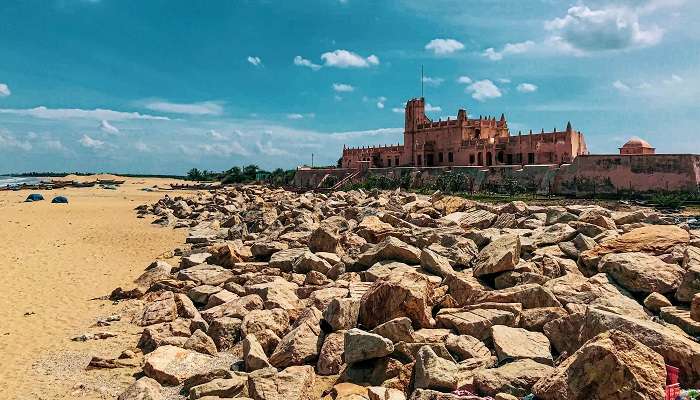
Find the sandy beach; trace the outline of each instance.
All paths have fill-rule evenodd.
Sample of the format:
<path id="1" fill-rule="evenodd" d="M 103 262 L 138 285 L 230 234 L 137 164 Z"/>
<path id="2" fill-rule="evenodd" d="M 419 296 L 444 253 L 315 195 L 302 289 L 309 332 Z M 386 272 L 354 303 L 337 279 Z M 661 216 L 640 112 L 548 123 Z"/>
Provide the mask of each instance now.
<path id="1" fill-rule="evenodd" d="M 137 219 L 133 209 L 138 205 L 154 201 L 163 196 L 164 192 L 145 192 L 142 188 L 168 184 L 173 180 L 127 178 L 127 182 L 114 191 L 97 188 L 72 188 L 41 192 L 47 201 L 31 203 L 22 202 L 31 191 L 0 191 L 0 253 L 3 259 L 0 286 L 0 380 L 3 384 L 4 399 L 114 398 L 113 388 L 133 382 L 129 369 L 98 371 L 84 374 L 85 364 L 92 354 L 118 355 L 121 350 L 134 345 L 136 332 L 126 324 L 99 329 L 121 333 L 118 338 L 85 342 L 72 342 L 71 338 L 89 331 L 95 331 L 94 324 L 98 318 L 125 311 L 110 301 L 92 299 L 107 295 L 116 287 L 130 283 L 153 259 L 183 244 L 185 231 L 153 226 L 150 219 Z M 69 205 L 51 204 L 50 199 L 62 194 L 70 199 Z"/>

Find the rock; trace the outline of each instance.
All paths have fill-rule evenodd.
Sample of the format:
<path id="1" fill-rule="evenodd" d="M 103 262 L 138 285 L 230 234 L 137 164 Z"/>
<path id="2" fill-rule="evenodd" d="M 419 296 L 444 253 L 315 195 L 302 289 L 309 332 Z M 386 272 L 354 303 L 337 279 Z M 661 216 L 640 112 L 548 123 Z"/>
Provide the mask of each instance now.
<path id="1" fill-rule="evenodd" d="M 505 393 L 499 393 L 495 395 L 494 400 L 519 400 L 518 398 L 512 395 Z"/>
<path id="2" fill-rule="evenodd" d="M 211 321 L 210 326 L 207 332 L 208 336 L 211 337 L 218 351 L 225 351 L 233 348 L 240 339 L 242 322 L 240 319 L 228 317 L 221 317 Z"/>
<path id="3" fill-rule="evenodd" d="M 243 356 L 246 372 L 251 372 L 259 369 L 271 367 L 267 357 L 262 347 L 254 334 L 248 334 L 242 343 Z"/>
<path id="4" fill-rule="evenodd" d="M 400 390 L 392 388 L 388 388 L 377 386 L 367 387 L 367 389 L 369 400 L 406 400 L 405 394 Z"/>
<path id="5" fill-rule="evenodd" d="M 313 313 L 310 317 L 298 322 L 296 326 L 284 336 L 269 359 L 270 363 L 277 368 L 284 368 L 295 365 L 299 366 L 316 360 L 320 351 L 323 341 L 323 333 L 320 328 L 320 322 L 321 314 L 317 309 L 313 309 Z"/>
<path id="6" fill-rule="evenodd" d="M 474 276 L 481 276 L 506 271 L 513 270 L 520 260 L 520 238 L 516 235 L 503 235 L 489 244 L 481 250 L 474 264 Z"/>
<path id="7" fill-rule="evenodd" d="M 356 327 L 360 306 L 360 299 L 352 298 L 348 298 L 336 299 L 338 298 L 332 300 L 323 313 L 323 319 L 330 327 L 332 331 L 347 330 Z"/>
<path id="8" fill-rule="evenodd" d="M 659 317 L 663 320 L 679 327 L 689 335 L 693 337 L 697 337 L 700 336 L 700 322 L 694 320 L 691 316 L 690 309 L 670 306 L 661 308 Z"/>
<path id="9" fill-rule="evenodd" d="M 531 359 L 543 364 L 552 365 L 553 361 L 550 349 L 550 342 L 544 334 L 536 332 L 530 332 L 521 328 L 513 328 L 501 325 L 496 325 L 491 327 L 491 334 L 493 342 L 499 361 L 510 360 Z"/>
<path id="10" fill-rule="evenodd" d="M 672 303 L 663 295 L 657 292 L 653 292 L 646 297 L 644 301 L 644 306 L 651 311 L 655 313 L 659 312 L 661 308 L 665 307 L 672 306 Z"/>
<path id="11" fill-rule="evenodd" d="M 189 290 L 187 294 L 190 299 L 195 303 L 202 305 L 207 303 L 210 296 L 221 291 L 223 289 L 218 286 L 205 285 L 201 285 L 193 288 Z"/>
<path id="12" fill-rule="evenodd" d="M 524 310 L 522 311 L 520 319 L 520 327 L 532 332 L 542 332 L 544 325 L 553 320 L 570 315 L 564 308 L 558 307 L 543 307 L 541 308 L 535 308 Z"/>
<path id="13" fill-rule="evenodd" d="M 588 257 L 602 257 L 607 254 L 616 253 L 625 253 L 640 252 L 655 255 L 665 254 L 672 248 L 677 245 L 687 245 L 690 238 L 688 232 L 674 225 L 652 225 L 635 229 L 631 231 L 613 239 L 605 241 L 589 251 L 585 252 Z"/>
<path id="14" fill-rule="evenodd" d="M 559 223 L 565 223 L 579 219 L 576 215 L 566 211 L 565 209 L 553 208 L 549 208 L 546 213 L 546 225 L 551 225 Z"/>
<path id="15" fill-rule="evenodd" d="M 238 298 L 218 306 L 210 308 L 201 312 L 202 317 L 208 322 L 210 322 L 217 318 L 226 317 L 230 317 L 242 319 L 247 314 L 251 311 L 261 309 L 263 308 L 263 302 L 260 296 L 254 294 Z"/>
<path id="16" fill-rule="evenodd" d="M 251 252 L 253 257 L 260 260 L 269 260 L 274 253 L 287 249 L 289 247 L 286 243 L 277 241 L 267 241 L 265 242 L 258 242 L 254 243 L 251 247 Z"/>
<path id="17" fill-rule="evenodd" d="M 326 335 L 319 356 L 316 368 L 319 375 L 335 375 L 339 373 L 343 365 L 343 358 L 345 335 L 345 331 L 338 331 Z"/>
<path id="18" fill-rule="evenodd" d="M 460 396 L 455 394 L 445 393 L 437 391 L 425 389 L 416 389 L 409 398 L 409 400 L 463 400 L 465 396 Z"/>
<path id="19" fill-rule="evenodd" d="M 153 301 L 145 307 L 141 318 L 138 322 L 138 325 L 142 326 L 146 326 L 160 323 L 173 321 L 178 317 L 177 306 L 172 292 L 164 292 Z"/>
<path id="20" fill-rule="evenodd" d="M 143 370 L 146 375 L 162 384 L 174 385 L 178 385 L 195 374 L 202 372 L 211 364 L 213 357 L 193 351 L 169 345 L 165 345 L 157 348 L 152 352 L 145 356 L 145 361 Z"/>
<path id="21" fill-rule="evenodd" d="M 700 321 L 700 293 L 694 295 L 691 305 L 691 318 L 696 321 Z"/>
<path id="22" fill-rule="evenodd" d="M 479 370 L 474 373 L 474 387 L 480 395 L 494 396 L 498 393 L 503 392 L 509 393 L 518 397 L 523 397 L 530 392 L 533 385 L 539 381 L 542 377 L 550 375 L 554 369 L 553 367 L 538 363 L 530 359 L 524 359 L 509 363 L 497 368 Z"/>
<path id="23" fill-rule="evenodd" d="M 441 277 L 445 277 L 449 275 L 455 273 L 453 269 L 448 258 L 444 257 L 428 248 L 422 250 L 420 258 L 420 262 L 422 267 L 429 272 Z"/>
<path id="24" fill-rule="evenodd" d="M 446 216 L 445 219 L 449 219 L 451 215 L 459 214 L 458 224 L 463 228 L 466 229 L 470 228 L 485 229 L 489 228 L 495 221 L 497 219 L 497 215 L 484 209 L 471 208 L 464 212 L 451 214 Z"/>
<path id="25" fill-rule="evenodd" d="M 435 353 L 429 346 L 423 346 L 419 350 L 415 366 L 415 388 L 431 389 L 442 391 L 451 391 L 457 389 L 458 385 L 457 375 L 458 367 L 456 363 L 439 357 Z"/>
<path id="26" fill-rule="evenodd" d="M 349 293 L 348 289 L 340 287 L 330 287 L 322 289 L 316 290 L 311 293 L 308 298 L 309 302 L 315 307 L 320 310 L 326 310 L 326 309 L 334 299 L 343 298 L 347 297 L 348 293 Z"/>
<path id="27" fill-rule="evenodd" d="M 233 377 L 233 373 L 227 369 L 219 368 L 208 370 L 204 373 L 196 374 L 185 380 L 183 384 L 183 391 L 187 392 L 193 387 L 201 385 L 214 380 L 215 379 L 230 379 Z"/>
<path id="28" fill-rule="evenodd" d="M 444 309 L 439 311 L 436 317 L 437 326 L 452 329 L 462 335 L 469 335 L 481 340 L 487 339 L 491 332 L 490 328 L 494 325 L 501 325 L 512 326 L 516 324 L 516 315 L 512 312 L 496 309 L 474 309 L 470 310 L 456 309 Z"/>
<path id="29" fill-rule="evenodd" d="M 338 254 L 342 251 L 339 245 L 340 237 L 336 231 L 329 227 L 321 226 L 314 230 L 309 237 L 309 248 L 313 253 L 321 252 L 325 252 Z"/>
<path id="30" fill-rule="evenodd" d="M 371 333 L 377 334 L 388 339 L 393 343 L 404 342 L 409 343 L 414 342 L 414 332 L 410 318 L 403 317 L 399 317 L 386 322 L 374 328 Z"/>
<path id="31" fill-rule="evenodd" d="M 173 267 L 165 261 L 160 260 L 156 260 L 146 268 L 145 272 L 140 275 L 134 282 L 137 285 L 146 289 L 150 288 L 153 284 L 161 280 L 170 279 L 170 275 L 172 271 Z"/>
<path id="32" fill-rule="evenodd" d="M 366 293 L 362 296 L 358 322 L 367 328 L 372 329 L 381 324 L 395 318 L 404 317 L 410 318 L 415 326 L 428 328 L 435 324 L 431 314 L 430 303 L 432 296 L 433 286 L 426 276 L 416 272 L 406 270 L 393 274 L 384 280 L 380 280 L 374 283 Z"/>
<path id="33" fill-rule="evenodd" d="M 485 302 L 508 303 L 521 303 L 524 309 L 547 307 L 561 307 L 560 303 L 555 296 L 553 292 L 546 288 L 537 284 L 527 284 L 514 287 L 492 291 L 481 292 L 477 297 L 476 303 Z"/>
<path id="34" fill-rule="evenodd" d="M 332 387 L 326 397 L 322 398 L 322 400 L 369 400 L 368 388 L 363 386 L 347 382 L 342 382 L 344 383 L 339 383 Z"/>
<path id="35" fill-rule="evenodd" d="M 459 335 L 449 334 L 445 342 L 446 348 L 453 354 L 457 355 L 460 360 L 465 360 L 475 358 L 486 358 L 491 356 L 491 352 L 481 340 L 469 335 Z"/>
<path id="36" fill-rule="evenodd" d="M 315 374 L 312 367 L 308 366 L 293 366 L 285 369 L 279 373 L 273 370 L 261 370 L 248 376 L 249 395 L 255 400 L 289 400 L 293 399 L 306 400 L 315 400 L 313 396 L 313 392 L 315 380 Z"/>
<path id="37" fill-rule="evenodd" d="M 678 301 L 685 302 L 690 302 L 694 296 L 700 292 L 700 265 L 696 265 L 698 266 L 693 266 L 687 269 L 679 286 L 675 296 Z"/>
<path id="38" fill-rule="evenodd" d="M 388 236 L 381 242 L 375 245 L 367 251 L 361 254 L 357 262 L 361 265 L 368 267 L 379 261 L 386 260 L 392 260 L 404 262 L 408 264 L 419 264 L 421 251 L 413 246 L 409 245 L 394 237 Z"/>
<path id="39" fill-rule="evenodd" d="M 325 275 L 329 271 L 331 267 L 330 263 L 327 261 L 310 252 L 305 252 L 295 260 L 292 267 L 294 272 L 302 274 L 305 274 L 311 271 L 316 271 L 321 273 Z"/>
<path id="40" fill-rule="evenodd" d="M 683 278 L 684 271 L 680 266 L 673 264 L 668 264 L 653 256 L 642 253 L 617 253 L 605 255 L 601 260 L 599 267 L 601 272 L 606 272 L 616 280 L 620 285 L 633 292 L 652 293 L 652 292 L 665 293 L 671 292 L 678 288 Z"/>
<path id="41" fill-rule="evenodd" d="M 666 372 L 663 357 L 625 333 L 617 330 L 612 330 L 600 334 L 593 338 L 550 373 L 541 379 L 532 389 L 536 397 L 544 400 L 567 399 L 633 399 L 663 399 L 665 395 Z"/>
<path id="42" fill-rule="evenodd" d="M 217 351 L 217 348 L 213 340 L 202 331 L 198 329 L 192 335 L 188 340 L 184 343 L 183 348 L 196 351 L 205 354 L 212 355 L 216 355 Z"/>
<path id="43" fill-rule="evenodd" d="M 272 268 L 276 268 L 282 271 L 287 272 L 291 272 L 293 265 L 297 258 L 304 254 L 308 250 L 305 248 L 292 248 L 283 250 L 277 252 L 272 255 L 269 261 L 269 266 Z"/>
<path id="44" fill-rule="evenodd" d="M 352 328 L 345 333 L 344 344 L 344 361 L 349 364 L 353 363 L 386 356 L 394 351 L 394 347 L 391 341 L 379 335 Z"/>
<path id="45" fill-rule="evenodd" d="M 211 381 L 191 388 L 189 394 L 189 400 L 202 399 L 206 400 L 208 396 L 214 396 L 223 398 L 242 397 L 238 395 L 246 394 L 245 393 L 247 378 L 243 376 L 233 375 L 232 378 L 226 379 L 215 379 Z"/>
<path id="46" fill-rule="evenodd" d="M 290 325 L 290 320 L 288 312 L 280 308 L 276 308 L 271 310 L 254 310 L 245 315 L 242 322 L 241 331 L 243 337 L 269 329 L 278 336 L 283 336 L 287 331 Z"/>
<path id="47" fill-rule="evenodd" d="M 219 266 L 205 264 L 201 264 L 178 271 L 177 279 L 183 281 L 192 281 L 197 285 L 203 285 L 218 286 L 222 285 L 234 276 L 232 271 Z"/>
<path id="48" fill-rule="evenodd" d="M 163 400 L 164 397 L 161 391 L 162 389 L 160 384 L 155 380 L 148 377 L 142 377 L 135 382 L 119 395 L 117 400 Z"/>
<path id="49" fill-rule="evenodd" d="M 394 228 L 391 224 L 383 222 L 376 216 L 367 216 L 360 222 L 357 228 L 357 234 L 369 243 L 377 243 L 385 238 L 390 233 L 394 231 Z"/>
<path id="50" fill-rule="evenodd" d="M 239 296 L 229 291 L 224 289 L 210 296 L 209 297 L 206 304 L 205 309 L 211 308 L 228 302 L 239 298 Z"/>
<path id="51" fill-rule="evenodd" d="M 188 268 L 194 266 L 206 263 L 206 260 L 213 255 L 207 252 L 199 253 L 192 254 L 188 256 L 182 257 L 180 264 L 182 269 Z"/>

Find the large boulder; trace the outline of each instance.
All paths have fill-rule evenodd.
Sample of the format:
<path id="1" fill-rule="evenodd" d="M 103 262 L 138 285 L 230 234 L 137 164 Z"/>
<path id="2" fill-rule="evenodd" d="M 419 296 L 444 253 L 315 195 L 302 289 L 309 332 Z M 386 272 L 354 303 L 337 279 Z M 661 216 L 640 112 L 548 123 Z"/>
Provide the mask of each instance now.
<path id="1" fill-rule="evenodd" d="M 474 276 L 480 276 L 513 270 L 520 260 L 520 239 L 518 235 L 503 235 L 490 243 L 482 249 L 474 263 Z"/>
<path id="2" fill-rule="evenodd" d="M 249 396 L 255 400 L 289 400 L 293 399 L 306 400 L 315 400 L 313 395 L 315 380 L 315 374 L 312 366 L 291 366 L 280 372 L 270 369 L 261 370 L 249 375 L 248 380 Z"/>
<path id="3" fill-rule="evenodd" d="M 326 335 L 319 356 L 318 361 L 316 365 L 316 369 L 319 375 L 334 375 L 339 373 L 343 365 L 343 355 L 344 349 L 345 331 L 338 331 Z"/>
<path id="4" fill-rule="evenodd" d="M 429 248 L 426 248 L 421 251 L 420 262 L 422 267 L 427 271 L 443 278 L 454 273 L 454 271 L 450 263 L 450 259 L 439 254 Z"/>
<path id="5" fill-rule="evenodd" d="M 344 361 L 349 364 L 353 363 L 386 356 L 394 351 L 394 347 L 391 341 L 379 335 L 353 328 L 345 332 L 344 347 Z"/>
<path id="6" fill-rule="evenodd" d="M 521 328 L 516 328 L 500 325 L 491 326 L 491 334 L 493 342 L 499 361 L 509 360 L 530 359 L 548 365 L 554 364 L 550 350 L 550 343 L 548 339 L 544 334 L 537 332 L 531 332 Z"/>
<path id="7" fill-rule="evenodd" d="M 273 353 L 269 359 L 270 363 L 277 368 L 284 368 L 295 365 L 299 366 L 316 360 L 320 351 L 323 341 L 323 333 L 320 327 L 321 312 L 314 308 L 300 321 L 296 321 L 297 325 L 283 337 Z"/>
<path id="8" fill-rule="evenodd" d="M 224 398 L 241 397 L 238 395 L 245 395 L 247 380 L 246 376 L 232 375 L 232 378 L 218 378 L 202 384 L 195 386 L 190 389 L 189 396 L 190 400 L 202 399 L 203 400 L 209 400 L 215 398 Z"/>
<path id="9" fill-rule="evenodd" d="M 163 384 L 174 385 L 178 385 L 196 374 L 204 371 L 212 363 L 213 357 L 197 352 L 170 345 L 166 345 L 157 348 L 157 349 L 145 356 L 145 360 L 143 370 L 146 376 L 150 377 Z"/>
<path id="10" fill-rule="evenodd" d="M 632 230 L 624 234 L 601 243 L 593 249 L 583 252 L 581 256 L 585 259 L 591 260 L 592 263 L 597 263 L 596 259 L 612 253 L 623 253 L 640 252 L 655 255 L 667 254 L 674 246 L 681 245 L 688 245 L 690 237 L 688 232 L 674 225 L 651 225 Z"/>
<path id="11" fill-rule="evenodd" d="M 371 332 L 379 335 L 388 339 L 394 343 L 403 342 L 410 343 L 414 341 L 414 330 L 412 326 L 412 322 L 409 318 L 403 317 L 399 317 L 386 322 L 374 328 Z"/>
<path id="12" fill-rule="evenodd" d="M 359 314 L 359 323 L 368 329 L 372 329 L 381 324 L 398 317 L 407 317 L 411 319 L 415 326 L 425 328 L 431 327 L 435 324 L 431 314 L 431 302 L 433 291 L 433 285 L 427 276 L 414 271 L 401 270 L 385 279 L 377 280 L 362 297 Z"/>
<path id="13" fill-rule="evenodd" d="M 147 377 L 142 377 L 130 386 L 122 393 L 118 396 L 117 400 L 164 400 L 161 385 L 154 379 Z"/>
<path id="14" fill-rule="evenodd" d="M 248 373 L 259 369 L 271 367 L 267 357 L 261 345 L 258 341 L 254 334 L 246 336 L 242 343 L 242 347 L 245 369 Z"/>
<path id="15" fill-rule="evenodd" d="M 685 271 L 678 265 L 665 263 L 658 258 L 644 253 L 612 253 L 604 256 L 601 260 L 599 266 L 599 270 L 608 274 L 614 278 L 620 285 L 633 292 L 650 293 L 654 292 L 663 293 L 668 293 L 677 289 L 681 283 Z"/>
<path id="16" fill-rule="evenodd" d="M 315 253 L 319 252 L 338 253 L 340 252 L 340 237 L 337 231 L 327 226 L 321 226 L 314 230 L 309 238 L 309 249 Z"/>
<path id="17" fill-rule="evenodd" d="M 328 324 L 332 331 L 345 330 L 353 328 L 357 325 L 357 321 L 360 307 L 360 299 L 354 298 L 334 298 L 323 312 L 323 321 Z"/>
<path id="18" fill-rule="evenodd" d="M 458 371 L 458 365 L 454 362 L 440 357 L 432 350 L 430 346 L 422 346 L 419 351 L 416 359 L 415 370 L 415 388 L 431 389 L 445 391 L 451 391 L 457 389 L 458 385 L 457 375 Z"/>
<path id="19" fill-rule="evenodd" d="M 360 255 L 357 262 L 361 265 L 369 267 L 379 261 L 388 260 L 392 260 L 404 262 L 408 264 L 419 264 L 421 251 L 417 248 L 406 243 L 392 236 L 388 236 L 381 242 L 375 245 L 367 251 Z"/>
<path id="20" fill-rule="evenodd" d="M 688 268 L 684 275 L 682 280 L 676 293 L 676 299 L 683 302 L 690 302 L 695 294 L 700 293 L 700 265 L 695 265 Z"/>
<path id="21" fill-rule="evenodd" d="M 136 322 L 141 326 L 146 326 L 160 323 L 173 321 L 178 317 L 177 306 L 173 292 L 164 292 L 160 295 L 152 302 L 147 305 L 144 309 L 141 318 Z"/>
<path id="22" fill-rule="evenodd" d="M 600 334 L 593 338 L 567 359 L 548 375 L 539 380 L 532 389 L 537 398 L 544 400 L 554 400 L 565 399 L 576 400 L 599 399 L 621 400 L 634 399 L 663 399 L 665 395 L 666 371 L 663 357 L 624 332 L 612 330 Z"/>
<path id="23" fill-rule="evenodd" d="M 436 316 L 437 326 L 451 329 L 462 335 L 469 335 L 481 340 L 486 339 L 490 336 L 492 326 L 497 325 L 514 326 L 517 322 L 517 314 L 511 311 L 494 308 L 479 308 L 470 310 L 464 309 L 441 309 Z"/>
<path id="24" fill-rule="evenodd" d="M 479 370 L 474 373 L 474 388 L 480 395 L 493 396 L 502 392 L 509 393 L 518 397 L 523 397 L 530 393 L 532 386 L 539 381 L 542 377 L 550 375 L 553 370 L 553 367 L 539 363 L 529 359 L 523 359 L 506 364 L 497 368 Z"/>

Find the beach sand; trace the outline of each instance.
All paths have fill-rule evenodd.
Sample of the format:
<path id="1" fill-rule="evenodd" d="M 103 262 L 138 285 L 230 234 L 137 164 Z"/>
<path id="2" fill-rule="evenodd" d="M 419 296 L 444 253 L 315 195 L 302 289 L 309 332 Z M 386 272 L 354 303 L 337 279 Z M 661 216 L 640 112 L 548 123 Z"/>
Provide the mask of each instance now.
<path id="1" fill-rule="evenodd" d="M 38 192 L 43 194 L 47 201 L 32 203 L 22 202 L 31 191 L 0 191 L 0 254 L 2 278 L 0 282 L 0 380 L 4 399 L 92 399 L 115 398 L 115 393 L 133 381 L 133 370 L 125 369 L 84 371 L 91 355 L 117 357 L 122 350 L 135 346 L 139 332 L 125 320 L 134 305 L 128 302 L 117 304 L 104 300 L 90 300 L 110 294 L 115 287 L 126 285 L 139 275 L 159 255 L 166 254 L 184 243 L 185 231 L 159 227 L 150 223 L 152 218 L 138 219 L 133 209 L 140 204 L 153 202 L 164 196 L 165 192 L 145 192 L 141 188 L 167 184 L 173 180 L 127 178 L 127 182 L 116 190 L 93 188 L 72 188 Z M 119 334 L 116 338 L 74 343 L 71 338 L 85 332 L 109 331 Z M 97 319 L 111 314 L 123 314 L 123 320 L 109 327 L 93 327 Z M 69 198 L 70 204 L 51 204 L 50 199 L 59 194 Z M 172 195 L 183 194 L 178 192 L 166 192 Z"/>

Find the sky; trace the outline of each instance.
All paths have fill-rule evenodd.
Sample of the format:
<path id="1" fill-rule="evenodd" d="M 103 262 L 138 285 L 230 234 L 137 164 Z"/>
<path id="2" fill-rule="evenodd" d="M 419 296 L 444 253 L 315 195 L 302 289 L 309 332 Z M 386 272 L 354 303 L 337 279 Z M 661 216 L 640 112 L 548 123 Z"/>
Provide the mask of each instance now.
<path id="1" fill-rule="evenodd" d="M 268 169 L 310 164 L 313 153 L 315 165 L 335 164 L 344 146 L 402 143 L 404 102 L 424 91 L 429 117 L 436 120 L 455 116 L 459 108 L 465 108 L 471 117 L 506 114 L 512 133 L 566 128 L 567 121 L 584 133 L 591 153 L 614 153 L 630 137 L 642 137 L 663 153 L 700 153 L 700 1 L 688 0 L 236 0 L 2 0 L 0 12 L 0 173 L 31 171 L 80 171 L 167 174 L 182 174 L 193 167 L 217 171 L 252 163 Z"/>

